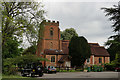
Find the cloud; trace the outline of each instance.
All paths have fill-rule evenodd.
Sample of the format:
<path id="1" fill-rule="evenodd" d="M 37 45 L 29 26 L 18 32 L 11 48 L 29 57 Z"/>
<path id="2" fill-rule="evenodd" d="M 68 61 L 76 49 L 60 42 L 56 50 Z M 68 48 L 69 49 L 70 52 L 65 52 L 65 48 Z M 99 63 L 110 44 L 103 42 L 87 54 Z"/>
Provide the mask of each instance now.
<path id="1" fill-rule="evenodd" d="M 52 20 L 58 20 L 60 24 L 60 28 L 61 30 L 65 30 L 67 28 L 71 28 L 71 27 L 75 28 L 79 36 L 85 36 L 89 42 L 97 42 L 101 44 L 102 45 L 103 45 L 105 41 L 106 42 L 108 37 L 112 35 L 113 35 L 112 29 L 111 27 L 111 23 L 112 22 L 108 21 L 108 17 L 105 17 L 105 14 L 103 10 L 100 9 L 103 7 L 111 7 L 115 4 L 118 4 L 115 2 L 111 2 L 107 3 L 103 2 L 45 2 L 47 3 L 43 3 L 45 4 L 45 8 L 48 12 L 47 15 L 49 15 L 45 18 Z"/>

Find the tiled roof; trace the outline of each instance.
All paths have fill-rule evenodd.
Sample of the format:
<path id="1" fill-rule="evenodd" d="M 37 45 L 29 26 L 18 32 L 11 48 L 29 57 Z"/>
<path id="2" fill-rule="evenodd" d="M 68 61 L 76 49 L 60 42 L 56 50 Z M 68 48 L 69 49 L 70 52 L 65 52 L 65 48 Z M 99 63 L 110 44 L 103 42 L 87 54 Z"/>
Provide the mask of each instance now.
<path id="1" fill-rule="evenodd" d="M 87 43 L 91 46 L 99 46 L 99 44 L 97 43 Z"/>
<path id="2" fill-rule="evenodd" d="M 52 49 L 45 49 L 44 52 L 44 54 L 53 55 L 59 54 L 60 55 L 64 55 L 63 51 L 62 50 Z"/>
<path id="3" fill-rule="evenodd" d="M 69 55 L 65 55 L 61 57 L 59 61 L 60 63 L 60 61 L 64 61 L 66 59 L 70 59 L 70 56 Z"/>
<path id="4" fill-rule="evenodd" d="M 95 46 L 90 44 L 91 49 L 91 53 L 96 56 L 110 56 L 106 49 L 102 46 Z M 98 45 L 99 45 L 99 44 L 98 43 Z"/>

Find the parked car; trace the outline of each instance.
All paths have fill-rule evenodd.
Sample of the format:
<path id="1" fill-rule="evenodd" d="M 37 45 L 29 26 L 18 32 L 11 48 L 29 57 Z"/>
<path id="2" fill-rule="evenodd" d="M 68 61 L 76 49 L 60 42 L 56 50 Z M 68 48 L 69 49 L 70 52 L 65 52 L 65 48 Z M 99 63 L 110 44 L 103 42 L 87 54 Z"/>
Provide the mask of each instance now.
<path id="1" fill-rule="evenodd" d="M 115 70 L 116 72 L 120 72 L 120 67 L 116 67 Z"/>
<path id="2" fill-rule="evenodd" d="M 37 64 L 38 63 L 30 63 L 28 64 L 27 64 L 22 68 L 21 73 L 22 76 L 32 76 L 30 77 L 37 75 L 41 76 L 39 77 L 43 76 L 43 68 L 41 63 Z"/>
<path id="3" fill-rule="evenodd" d="M 51 73 L 53 72 L 56 73 L 57 71 L 55 67 L 53 66 L 47 66 L 44 71 L 44 72 L 48 73 L 52 72 Z"/>

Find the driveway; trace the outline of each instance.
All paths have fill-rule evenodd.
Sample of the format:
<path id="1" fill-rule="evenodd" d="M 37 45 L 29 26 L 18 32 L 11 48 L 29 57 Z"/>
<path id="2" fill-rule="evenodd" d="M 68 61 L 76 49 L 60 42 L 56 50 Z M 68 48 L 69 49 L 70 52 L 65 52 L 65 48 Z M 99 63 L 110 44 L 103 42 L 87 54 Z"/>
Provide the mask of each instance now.
<path id="1" fill-rule="evenodd" d="M 120 77 L 120 72 L 118 75 L 118 72 L 59 72 L 55 74 L 45 74 L 41 77 L 38 78 L 116 78 Z"/>

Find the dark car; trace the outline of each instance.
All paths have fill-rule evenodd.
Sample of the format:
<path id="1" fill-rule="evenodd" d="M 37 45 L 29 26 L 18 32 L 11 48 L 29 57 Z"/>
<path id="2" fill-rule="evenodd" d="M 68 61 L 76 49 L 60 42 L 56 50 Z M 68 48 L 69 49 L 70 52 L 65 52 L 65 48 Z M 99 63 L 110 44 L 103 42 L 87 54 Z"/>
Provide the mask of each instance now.
<path id="1" fill-rule="evenodd" d="M 48 73 L 52 72 L 51 73 L 53 72 L 56 73 L 57 72 L 55 67 L 53 66 L 47 66 L 44 71 L 44 72 Z"/>
<path id="2" fill-rule="evenodd" d="M 120 67 L 116 67 L 115 70 L 116 72 L 120 72 Z"/>
<path id="3" fill-rule="evenodd" d="M 41 63 L 37 64 L 39 63 L 30 63 L 28 64 L 27 64 L 22 68 L 21 73 L 22 76 L 32 76 L 30 77 L 38 75 L 41 76 L 39 77 L 43 76 L 43 68 Z"/>

